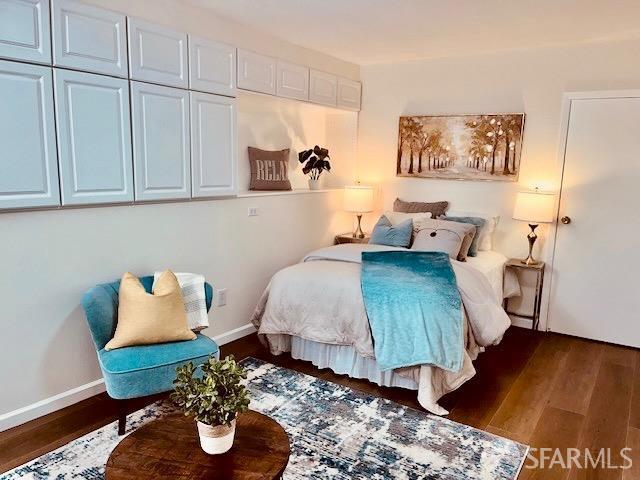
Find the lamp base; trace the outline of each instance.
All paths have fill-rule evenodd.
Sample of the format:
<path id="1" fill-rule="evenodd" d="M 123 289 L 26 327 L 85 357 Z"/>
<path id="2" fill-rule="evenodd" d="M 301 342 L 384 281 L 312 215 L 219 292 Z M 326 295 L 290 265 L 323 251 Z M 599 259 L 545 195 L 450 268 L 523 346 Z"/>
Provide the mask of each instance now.
<path id="1" fill-rule="evenodd" d="M 529 250 L 528 257 L 520 262 L 525 265 L 532 266 L 539 265 L 541 262 L 534 259 L 532 253 L 533 247 L 537 238 L 537 234 L 536 236 L 535 229 L 539 226 L 536 224 L 529 224 L 531 231 L 527 236 L 529 244 Z"/>
<path id="2" fill-rule="evenodd" d="M 357 230 L 352 233 L 353 238 L 357 238 L 361 239 L 365 238 L 365 235 L 361 228 L 361 222 L 362 214 L 358 214 L 357 216 L 358 222 Z"/>

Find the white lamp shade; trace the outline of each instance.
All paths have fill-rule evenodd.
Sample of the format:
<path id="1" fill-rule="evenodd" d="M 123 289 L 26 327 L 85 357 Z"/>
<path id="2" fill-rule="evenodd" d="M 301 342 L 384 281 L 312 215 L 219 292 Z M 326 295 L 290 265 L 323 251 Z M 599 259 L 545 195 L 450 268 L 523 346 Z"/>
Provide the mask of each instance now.
<path id="1" fill-rule="evenodd" d="M 344 190 L 344 209 L 347 211 L 357 213 L 365 213 L 373 211 L 373 188 L 369 186 L 347 186 Z"/>
<path id="2" fill-rule="evenodd" d="M 550 193 L 534 192 L 518 192 L 513 215 L 514 219 L 528 222 L 533 224 L 544 223 L 550 223 L 554 221 L 555 217 L 554 213 L 555 201 L 555 195 Z"/>

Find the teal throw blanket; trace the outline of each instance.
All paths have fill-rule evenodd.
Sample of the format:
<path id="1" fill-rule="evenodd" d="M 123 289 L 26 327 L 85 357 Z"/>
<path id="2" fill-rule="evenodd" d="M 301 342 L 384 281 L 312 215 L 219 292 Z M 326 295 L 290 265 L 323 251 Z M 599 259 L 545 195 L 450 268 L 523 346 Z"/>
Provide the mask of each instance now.
<path id="1" fill-rule="evenodd" d="M 463 327 L 462 304 L 455 277 L 448 255 L 440 252 L 396 251 L 362 252 L 361 286 L 365 305 L 374 341 L 374 350 L 378 365 L 383 370 L 426 364 L 457 372 L 463 365 Z"/>

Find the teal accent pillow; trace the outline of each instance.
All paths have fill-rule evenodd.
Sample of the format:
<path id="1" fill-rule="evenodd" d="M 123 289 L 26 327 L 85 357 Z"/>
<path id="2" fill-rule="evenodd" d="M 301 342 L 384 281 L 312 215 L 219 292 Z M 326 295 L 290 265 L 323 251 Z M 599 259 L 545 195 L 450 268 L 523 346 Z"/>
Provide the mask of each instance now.
<path id="1" fill-rule="evenodd" d="M 413 227 L 413 223 L 412 219 L 408 219 L 394 226 L 391 223 L 387 217 L 382 215 L 373 230 L 369 243 L 372 244 L 384 245 L 398 247 L 408 247 L 411 241 Z"/>
<path id="2" fill-rule="evenodd" d="M 445 216 L 441 216 L 440 219 L 444 220 L 457 222 L 462 223 L 472 224 L 476 226 L 476 233 L 472 241 L 467 255 L 473 257 L 477 256 L 479 243 L 479 240 L 481 236 L 480 234 L 486 223 L 485 219 L 478 217 L 465 217 Z"/>

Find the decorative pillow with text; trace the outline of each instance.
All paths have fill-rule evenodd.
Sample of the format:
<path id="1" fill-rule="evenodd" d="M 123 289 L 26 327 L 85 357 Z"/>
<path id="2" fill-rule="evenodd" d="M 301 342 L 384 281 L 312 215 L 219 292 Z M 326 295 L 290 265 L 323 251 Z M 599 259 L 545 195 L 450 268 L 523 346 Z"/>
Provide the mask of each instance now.
<path id="1" fill-rule="evenodd" d="M 248 147 L 248 151 L 250 166 L 250 190 L 291 190 L 291 184 L 288 178 L 288 173 L 289 149 L 274 151 L 267 151 L 252 147 Z"/>

